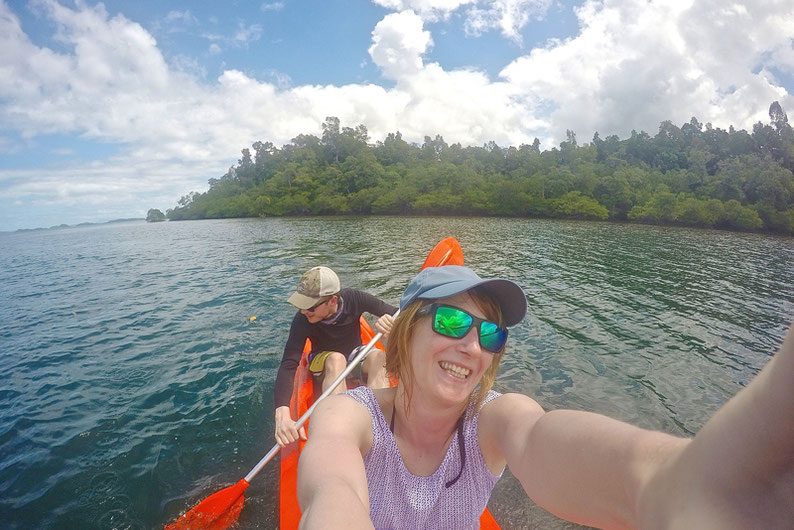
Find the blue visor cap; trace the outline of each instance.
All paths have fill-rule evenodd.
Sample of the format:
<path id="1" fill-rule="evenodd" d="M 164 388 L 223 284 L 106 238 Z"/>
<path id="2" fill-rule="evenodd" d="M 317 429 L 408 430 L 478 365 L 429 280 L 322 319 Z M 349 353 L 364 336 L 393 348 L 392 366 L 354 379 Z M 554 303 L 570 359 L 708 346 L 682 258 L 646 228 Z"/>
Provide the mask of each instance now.
<path id="1" fill-rule="evenodd" d="M 409 283 L 400 300 L 400 311 L 404 310 L 407 306 L 417 299 L 433 300 L 448 297 L 465 292 L 477 287 L 489 293 L 500 306 L 506 326 L 513 326 L 521 322 L 526 314 L 527 306 L 525 294 L 517 284 L 509 280 L 503 279 L 482 279 L 474 271 L 467 267 L 455 265 L 447 265 L 438 267 L 430 267 L 423 270 Z"/>

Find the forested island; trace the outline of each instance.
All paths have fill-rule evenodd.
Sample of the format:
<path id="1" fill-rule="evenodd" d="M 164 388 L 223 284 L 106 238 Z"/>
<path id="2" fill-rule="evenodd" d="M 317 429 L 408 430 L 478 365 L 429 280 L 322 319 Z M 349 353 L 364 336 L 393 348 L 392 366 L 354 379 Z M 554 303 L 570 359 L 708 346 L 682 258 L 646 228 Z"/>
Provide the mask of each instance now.
<path id="1" fill-rule="evenodd" d="M 628 139 L 595 134 L 591 142 L 579 145 L 574 131 L 567 131 L 567 139 L 558 146 L 541 152 L 538 138 L 530 145 L 503 147 L 491 142 L 481 147 L 464 147 L 458 143 L 448 145 L 441 136 L 425 137 L 423 145 L 405 142 L 398 131 L 371 145 L 366 126 L 340 127 L 339 118 L 329 117 L 322 125 L 322 137 L 301 134 L 279 149 L 270 142 L 254 142 L 251 149 L 242 149 L 242 158 L 220 178 L 209 179 L 209 190 L 203 193 L 191 192 L 165 213 L 169 220 L 304 215 L 457 215 L 543 217 L 625 221 L 794 234 L 794 132 L 781 105 L 775 101 L 769 108 L 770 124 L 756 123 L 751 133 L 730 127 L 727 131 L 693 119 L 679 127 L 665 120 L 655 135 L 633 131 Z"/>

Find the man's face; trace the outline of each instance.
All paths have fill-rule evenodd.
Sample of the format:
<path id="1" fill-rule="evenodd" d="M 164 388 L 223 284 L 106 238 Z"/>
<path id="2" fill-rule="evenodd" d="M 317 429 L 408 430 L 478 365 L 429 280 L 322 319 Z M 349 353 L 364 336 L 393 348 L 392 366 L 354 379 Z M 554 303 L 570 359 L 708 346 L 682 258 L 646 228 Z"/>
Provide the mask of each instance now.
<path id="1" fill-rule="evenodd" d="M 337 296 L 331 296 L 331 297 L 316 304 L 312 308 L 300 310 L 301 312 L 307 319 L 310 323 L 315 324 L 331 316 L 336 312 L 337 306 Z"/>

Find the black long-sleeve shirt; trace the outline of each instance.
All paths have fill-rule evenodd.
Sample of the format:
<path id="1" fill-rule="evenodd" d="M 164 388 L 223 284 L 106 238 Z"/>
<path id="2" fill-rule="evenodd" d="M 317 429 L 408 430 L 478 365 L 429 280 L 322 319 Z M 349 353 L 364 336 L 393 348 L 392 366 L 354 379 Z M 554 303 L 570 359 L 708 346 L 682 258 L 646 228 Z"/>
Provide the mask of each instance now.
<path id="1" fill-rule="evenodd" d="M 280 366 L 277 373 L 274 391 L 274 407 L 288 406 L 293 388 L 294 375 L 300 361 L 306 338 L 311 339 L 312 353 L 327 351 L 337 351 L 348 357 L 353 350 L 362 344 L 360 336 L 359 320 L 363 312 L 367 312 L 378 317 L 396 312 L 396 308 L 363 291 L 348 288 L 340 290 L 341 304 L 341 313 L 332 324 L 321 322 L 312 325 L 299 310 L 294 316 Z"/>

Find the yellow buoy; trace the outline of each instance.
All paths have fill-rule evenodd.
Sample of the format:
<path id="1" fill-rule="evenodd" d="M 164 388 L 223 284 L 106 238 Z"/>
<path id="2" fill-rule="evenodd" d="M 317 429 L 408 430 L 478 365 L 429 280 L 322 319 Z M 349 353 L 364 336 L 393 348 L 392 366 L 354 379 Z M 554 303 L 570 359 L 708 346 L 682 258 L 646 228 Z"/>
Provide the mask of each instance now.
<path id="1" fill-rule="evenodd" d="M 255 321 L 257 317 L 255 316 L 251 316 L 249 319 L 250 323 L 251 322 Z"/>

